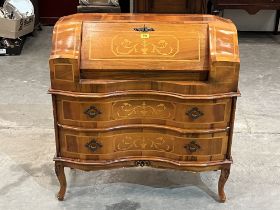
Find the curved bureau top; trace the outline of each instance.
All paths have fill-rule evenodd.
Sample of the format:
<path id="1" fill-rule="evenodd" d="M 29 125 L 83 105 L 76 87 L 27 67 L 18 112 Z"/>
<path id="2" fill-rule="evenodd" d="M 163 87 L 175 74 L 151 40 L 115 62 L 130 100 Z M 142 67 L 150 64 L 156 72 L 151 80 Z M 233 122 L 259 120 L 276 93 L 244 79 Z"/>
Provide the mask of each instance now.
<path id="1" fill-rule="evenodd" d="M 209 71 L 208 83 L 203 83 L 201 89 L 206 88 L 208 92 L 195 90 L 195 94 L 212 94 L 219 93 L 220 86 L 225 83 L 232 84 L 222 92 L 237 92 L 240 59 L 239 54 L 237 31 L 235 25 L 229 20 L 210 15 L 166 15 L 144 14 L 77 14 L 61 18 L 56 24 L 54 30 L 50 63 L 52 83 L 52 88 L 58 90 L 64 90 L 62 83 L 68 83 L 66 90 L 80 92 L 92 92 L 81 90 L 87 85 L 81 86 L 77 89 L 77 84 L 73 84 L 71 89 L 69 82 L 81 83 L 80 72 L 81 69 L 115 70 L 113 69 L 139 70 L 166 70 Z M 142 26 L 144 22 L 149 26 L 155 26 L 161 30 L 154 32 L 159 38 L 163 34 L 169 36 L 170 40 L 154 39 L 149 44 L 151 46 L 144 49 L 138 46 L 146 46 L 145 39 L 142 43 L 135 41 L 135 35 L 129 35 L 132 31 L 127 32 L 127 27 Z M 139 50 L 141 53 L 140 58 L 145 51 L 141 50 L 150 50 L 154 59 L 139 59 Z M 115 47 L 112 38 L 116 43 L 120 43 L 121 50 L 125 49 L 120 55 L 116 53 Z M 215 86 L 206 87 L 205 84 L 216 83 Z M 131 58 L 129 57 L 131 52 L 126 49 L 133 51 Z M 56 69 L 58 73 L 56 76 L 53 69 Z M 118 38 L 115 32 L 120 32 Z M 68 76 L 65 76 L 66 72 L 70 72 Z M 157 51 L 161 57 L 158 59 Z M 114 31 L 110 35 L 110 30 Z M 57 79 L 56 84 L 53 80 Z M 180 46 L 180 52 L 177 50 Z M 195 40 L 196 36 L 199 41 Z M 163 49 L 167 46 L 167 50 Z M 150 57 L 145 55 L 145 58 Z M 194 43 L 197 42 L 198 46 Z"/>
<path id="2" fill-rule="evenodd" d="M 211 54 L 211 61 L 220 61 L 239 62 L 239 54 L 237 33 L 235 25 L 230 20 L 210 15 L 174 15 L 134 14 L 123 14 L 119 15 L 115 14 L 76 14 L 64 17 L 63 17 L 56 23 L 53 34 L 53 42 L 51 58 L 69 58 L 78 59 L 80 54 L 83 22 L 104 22 L 133 23 L 137 22 L 156 23 L 181 24 L 208 24 L 209 32 L 209 50 Z"/>

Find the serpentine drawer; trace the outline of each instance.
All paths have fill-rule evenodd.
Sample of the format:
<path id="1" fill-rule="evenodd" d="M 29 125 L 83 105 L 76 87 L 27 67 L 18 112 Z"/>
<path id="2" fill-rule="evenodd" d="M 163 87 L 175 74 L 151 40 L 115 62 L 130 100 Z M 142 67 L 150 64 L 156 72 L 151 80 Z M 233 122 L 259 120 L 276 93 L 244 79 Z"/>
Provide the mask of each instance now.
<path id="1" fill-rule="evenodd" d="M 228 137 L 228 132 L 208 133 L 197 133 L 181 134 L 167 130 L 151 128 L 128 128 L 117 130 L 101 132 L 78 130 L 72 130 L 60 128 L 59 131 L 59 139 L 61 147 L 61 153 L 62 157 L 84 160 L 114 160 L 128 157 L 132 158 L 139 157 L 140 159 L 144 156 L 165 158 L 180 161 L 209 161 L 224 160 L 227 151 Z"/>
<path id="2" fill-rule="evenodd" d="M 232 99 L 196 100 L 184 100 L 173 97 L 151 96 L 139 95 L 141 96 L 123 96 L 95 99 L 97 98 L 76 97 L 57 96 L 58 120 L 59 124 L 89 128 L 102 128 L 118 126 L 130 124 L 151 124 L 164 125 L 181 128 L 200 129 L 227 128 L 230 120 L 231 107 Z"/>

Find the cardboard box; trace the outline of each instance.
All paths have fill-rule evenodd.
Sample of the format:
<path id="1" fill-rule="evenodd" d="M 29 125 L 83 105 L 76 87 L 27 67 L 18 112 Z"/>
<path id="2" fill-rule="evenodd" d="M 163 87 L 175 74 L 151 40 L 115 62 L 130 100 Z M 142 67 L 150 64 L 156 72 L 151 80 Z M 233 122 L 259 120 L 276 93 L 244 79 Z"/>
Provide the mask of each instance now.
<path id="1" fill-rule="evenodd" d="M 17 38 L 25 35 L 32 32 L 34 30 L 35 16 L 36 15 L 34 15 L 27 18 L 19 19 L 14 19 L 0 18 L 0 37 L 15 39 Z"/>

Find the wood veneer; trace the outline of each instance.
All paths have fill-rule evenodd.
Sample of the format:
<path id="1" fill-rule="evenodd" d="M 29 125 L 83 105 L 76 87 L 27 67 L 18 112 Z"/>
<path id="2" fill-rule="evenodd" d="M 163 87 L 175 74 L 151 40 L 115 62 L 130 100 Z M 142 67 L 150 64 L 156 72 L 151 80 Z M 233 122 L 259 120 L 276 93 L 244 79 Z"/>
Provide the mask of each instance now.
<path id="1" fill-rule="evenodd" d="M 58 123 L 71 126 L 90 128 L 104 128 L 112 126 L 147 123 L 152 124 L 172 126 L 180 128 L 197 129 L 206 129 L 223 128 L 229 126 L 232 101 L 231 99 L 195 100 L 184 100 L 173 97 L 168 97 L 152 96 L 148 97 L 144 95 L 139 96 L 131 95 L 133 96 L 125 95 L 99 99 L 94 99 L 85 97 L 81 98 L 58 96 L 56 97 L 56 101 L 58 113 Z"/>
<path id="2" fill-rule="evenodd" d="M 64 173 L 64 166 L 87 171 L 122 167 L 143 166 L 193 171 L 197 172 L 215 170 L 221 170 L 218 188 L 219 200 L 225 202 L 224 186 L 230 172 L 232 140 L 236 99 L 240 94 L 238 90 L 239 57 L 236 27 L 228 20 L 209 15 L 147 15 L 93 14 L 78 14 L 60 19 L 54 28 L 52 52 L 50 57 L 51 93 L 53 98 L 56 144 L 55 169 L 60 183 L 59 200 L 63 200 L 66 190 L 66 179 Z"/>

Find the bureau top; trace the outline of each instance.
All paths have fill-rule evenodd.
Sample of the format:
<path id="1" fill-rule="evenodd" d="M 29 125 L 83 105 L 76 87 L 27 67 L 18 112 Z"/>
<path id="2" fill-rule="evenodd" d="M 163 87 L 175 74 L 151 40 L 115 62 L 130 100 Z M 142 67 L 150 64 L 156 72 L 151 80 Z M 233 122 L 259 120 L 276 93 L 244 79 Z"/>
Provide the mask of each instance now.
<path id="1" fill-rule="evenodd" d="M 120 70 L 209 70 L 212 62 L 224 62 L 239 63 L 239 57 L 237 33 L 234 24 L 229 20 L 214 16 L 208 15 L 172 15 L 138 14 L 77 14 L 61 18 L 57 23 L 54 29 L 53 41 L 51 59 L 61 59 L 61 58 L 78 60 L 79 69 Z"/>

